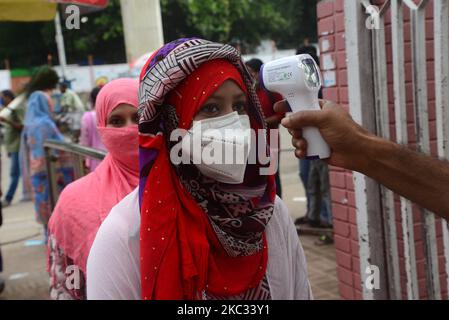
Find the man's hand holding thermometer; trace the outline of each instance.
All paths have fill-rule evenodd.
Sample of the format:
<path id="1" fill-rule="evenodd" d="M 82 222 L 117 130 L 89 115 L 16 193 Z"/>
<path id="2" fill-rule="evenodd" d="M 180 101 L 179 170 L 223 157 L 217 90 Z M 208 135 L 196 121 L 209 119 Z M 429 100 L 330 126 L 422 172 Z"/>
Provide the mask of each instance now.
<path id="1" fill-rule="evenodd" d="M 261 69 L 260 76 L 260 82 L 263 87 L 270 91 L 279 93 L 287 100 L 293 112 L 308 110 L 320 110 L 318 97 L 318 93 L 321 87 L 321 77 L 319 69 L 317 65 L 311 56 L 307 54 L 304 54 L 280 59 L 264 64 Z M 308 145 L 306 159 L 326 159 L 330 157 L 330 148 L 321 135 L 320 131 L 315 127 L 303 127 L 302 134 Z"/>
<path id="2" fill-rule="evenodd" d="M 353 120 L 345 107 L 330 101 L 320 100 L 318 102 L 322 110 L 307 108 L 307 104 L 294 104 L 281 85 L 275 89 L 267 85 L 266 77 L 264 79 L 266 88 L 283 94 L 294 111 L 298 111 L 282 119 L 282 125 L 287 128 L 293 137 L 292 142 L 296 149 L 295 153 L 297 157 L 302 158 L 310 154 L 310 145 L 316 141 L 305 136 L 304 128 L 314 127 L 319 129 L 320 134 L 332 148 L 332 153 L 327 162 L 332 165 L 359 172 L 377 181 L 396 193 L 449 220 L 449 203 L 446 199 L 449 195 L 449 164 L 447 160 L 439 160 L 427 155 L 416 152 L 390 141 L 376 136 L 364 129 Z M 285 100 L 275 103 L 274 108 L 276 112 L 290 111 Z M 297 90 L 305 90 L 298 83 Z M 274 81 L 282 83 L 284 81 Z M 286 77 L 290 77 L 289 73 Z"/>

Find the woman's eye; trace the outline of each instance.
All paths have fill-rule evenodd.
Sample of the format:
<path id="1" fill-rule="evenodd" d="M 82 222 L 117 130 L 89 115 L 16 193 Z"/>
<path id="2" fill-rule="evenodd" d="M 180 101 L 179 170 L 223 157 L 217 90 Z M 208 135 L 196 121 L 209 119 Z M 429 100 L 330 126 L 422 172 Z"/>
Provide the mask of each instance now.
<path id="1" fill-rule="evenodd" d="M 218 105 L 212 104 L 214 105 L 210 104 L 212 105 L 206 105 L 202 107 L 200 111 L 203 113 L 210 115 L 212 115 L 216 114 L 220 112 L 220 107 L 219 109 Z"/>
<path id="2" fill-rule="evenodd" d="M 137 112 L 134 117 L 133 115 L 133 123 L 138 124 L 139 118 Z"/>
<path id="3" fill-rule="evenodd" d="M 123 120 L 120 118 L 113 118 L 109 120 L 109 124 L 110 124 L 114 126 L 119 126 L 123 125 Z"/>
<path id="4" fill-rule="evenodd" d="M 239 113 L 239 114 L 246 113 L 246 103 L 244 102 L 239 102 L 234 105 L 233 110 Z"/>

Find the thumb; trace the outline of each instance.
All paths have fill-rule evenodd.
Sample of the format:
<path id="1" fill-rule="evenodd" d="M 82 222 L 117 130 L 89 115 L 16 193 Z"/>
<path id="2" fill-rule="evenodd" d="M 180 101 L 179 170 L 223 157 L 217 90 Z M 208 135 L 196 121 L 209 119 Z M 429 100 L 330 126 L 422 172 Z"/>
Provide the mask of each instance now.
<path id="1" fill-rule="evenodd" d="M 282 120 L 281 123 L 283 126 L 289 129 L 298 130 L 304 127 L 312 126 L 315 127 L 321 127 L 322 123 L 324 122 L 324 118 L 325 114 L 320 110 L 309 110 L 305 111 L 302 111 L 294 113 L 287 117 Z"/>
<path id="2" fill-rule="evenodd" d="M 274 112 L 281 113 L 290 112 L 291 110 L 286 100 L 282 100 L 277 102 L 273 105 Z"/>

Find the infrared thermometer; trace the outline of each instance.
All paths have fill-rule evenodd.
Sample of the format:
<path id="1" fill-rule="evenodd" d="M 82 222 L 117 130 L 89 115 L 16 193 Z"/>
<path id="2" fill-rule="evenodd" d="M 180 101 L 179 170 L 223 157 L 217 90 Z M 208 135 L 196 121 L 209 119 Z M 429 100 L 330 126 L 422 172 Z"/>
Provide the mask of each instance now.
<path id="1" fill-rule="evenodd" d="M 313 58 L 307 54 L 302 54 L 272 61 L 265 64 L 261 67 L 260 76 L 260 84 L 268 91 L 279 93 L 287 100 L 292 112 L 308 110 L 321 110 L 319 103 L 318 96 L 322 81 L 319 68 Z M 311 160 L 314 159 L 325 159 L 330 157 L 330 148 L 321 135 L 320 131 L 315 127 L 304 127 L 302 131 L 304 139 L 307 141 L 308 145 L 306 158 Z"/>

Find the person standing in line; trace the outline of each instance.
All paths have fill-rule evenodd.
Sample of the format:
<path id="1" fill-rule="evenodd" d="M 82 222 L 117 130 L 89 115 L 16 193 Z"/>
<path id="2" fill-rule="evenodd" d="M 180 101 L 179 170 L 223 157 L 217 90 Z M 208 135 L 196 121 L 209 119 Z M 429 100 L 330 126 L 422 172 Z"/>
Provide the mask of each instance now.
<path id="1" fill-rule="evenodd" d="M 305 217 L 296 219 L 295 224 L 299 225 L 308 224 L 312 227 L 317 228 L 321 228 L 332 229 L 332 221 L 331 200 L 329 178 L 329 170 L 326 162 L 322 160 L 315 160 L 299 159 L 300 171 L 300 176 L 306 192 L 307 202 L 307 213 Z M 297 50 L 297 54 L 310 54 L 319 66 L 319 60 L 316 49 L 312 44 L 311 46 L 307 37 L 303 45 Z M 324 233 L 319 236 L 318 244 L 329 244 L 333 242 L 332 238 L 328 234 Z M 323 98 L 321 89 L 319 93 L 319 98 Z"/>
<path id="2" fill-rule="evenodd" d="M 95 112 L 97 94 L 99 94 L 101 87 L 96 86 L 91 92 L 90 95 L 90 100 L 93 110 L 85 112 L 81 120 L 81 124 L 80 145 L 100 150 L 107 151 L 101 139 L 97 129 L 96 110 Z M 85 164 L 89 171 L 93 172 L 101 162 L 101 160 L 86 158 Z"/>
<path id="3" fill-rule="evenodd" d="M 82 112 L 87 111 L 86 107 L 85 106 L 80 98 L 76 92 L 69 88 L 68 84 L 65 80 L 64 82 L 60 83 L 59 87 L 62 94 L 61 99 L 60 106 L 61 104 L 61 112 L 63 113 L 76 112 Z"/>
<path id="4" fill-rule="evenodd" d="M 51 101 L 50 95 L 52 91 L 56 86 L 58 82 L 58 75 L 53 69 L 47 66 L 42 66 L 33 77 L 26 89 L 28 101 L 21 138 L 21 146 L 20 155 L 23 180 L 24 185 L 30 184 L 31 194 L 34 204 L 37 221 L 44 226 L 45 243 L 47 240 L 47 226 L 51 213 L 50 192 L 44 147 L 44 144 L 47 139 L 51 139 L 59 141 L 65 141 L 64 137 L 57 128 L 55 123 L 52 118 L 53 105 Z M 62 152 L 57 152 L 58 160 L 55 164 L 56 179 L 56 186 L 59 192 L 69 183 L 73 181 L 74 177 L 73 165 L 69 156 Z"/>
<path id="5" fill-rule="evenodd" d="M 80 135 L 81 125 L 81 119 L 84 113 L 84 112 L 88 111 L 86 107 L 76 92 L 69 88 L 69 84 L 68 81 L 64 81 L 58 85 L 62 94 L 60 102 L 60 106 L 59 123 L 64 134 L 68 135 L 73 142 L 77 143 Z"/>
<path id="6" fill-rule="evenodd" d="M 233 47 L 196 38 L 176 40 L 165 45 L 152 55 L 141 73 L 139 95 L 139 159 L 140 165 L 139 186 L 115 206 L 101 225 L 91 249 L 87 264 L 87 299 L 133 299 L 156 300 L 160 299 L 225 300 L 312 299 L 307 273 L 306 260 L 296 229 L 284 203 L 275 193 L 274 175 L 262 172 L 271 165 L 249 161 L 249 150 L 262 150 L 268 152 L 265 139 L 246 139 L 255 129 L 266 133 L 267 126 L 253 85 L 253 81 L 238 51 Z M 237 161 L 212 164 L 197 158 L 198 162 L 192 159 L 189 143 L 180 142 L 195 136 L 206 142 L 208 132 L 201 129 L 206 124 L 210 127 L 231 134 L 233 139 L 245 139 L 245 162 Z M 218 137 L 213 141 L 224 147 L 227 141 Z M 185 152 L 186 161 L 176 161 Z M 209 145 L 201 143 L 203 149 Z"/>
<path id="7" fill-rule="evenodd" d="M 25 113 L 25 103 L 21 103 L 18 107 L 13 109 L 8 107 L 15 97 L 12 91 L 8 90 L 4 90 L 2 93 L 2 98 L 5 108 L 8 108 L 8 112 L 3 112 L 0 118 L 0 122 L 4 123 L 5 127 L 4 134 L 4 145 L 9 158 L 11 159 L 10 168 L 10 183 L 5 197 L 2 202 L 3 207 L 6 207 L 10 205 L 14 197 L 20 178 L 20 164 L 19 160 L 20 140 L 21 132 L 23 128 L 23 124 Z"/>
<path id="8" fill-rule="evenodd" d="M 263 64 L 263 62 L 259 59 L 254 58 L 246 62 L 246 65 L 249 71 L 255 82 L 256 89 L 256 93 L 258 97 L 264 114 L 266 118 L 265 120 L 268 126 L 268 143 L 271 143 L 270 136 L 270 130 L 279 130 L 279 125 L 283 117 L 285 117 L 285 113 L 276 113 L 273 108 L 273 105 L 277 102 L 283 100 L 283 97 L 279 94 L 270 92 L 262 87 L 259 82 L 259 78 L 260 70 Z M 280 135 L 278 135 L 278 147 L 275 151 L 273 147 L 271 150 L 277 155 L 278 167 L 275 175 L 276 189 L 276 194 L 282 198 L 282 186 L 280 176 Z"/>

